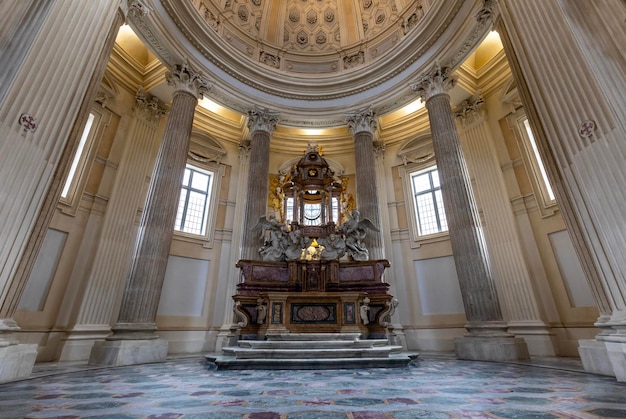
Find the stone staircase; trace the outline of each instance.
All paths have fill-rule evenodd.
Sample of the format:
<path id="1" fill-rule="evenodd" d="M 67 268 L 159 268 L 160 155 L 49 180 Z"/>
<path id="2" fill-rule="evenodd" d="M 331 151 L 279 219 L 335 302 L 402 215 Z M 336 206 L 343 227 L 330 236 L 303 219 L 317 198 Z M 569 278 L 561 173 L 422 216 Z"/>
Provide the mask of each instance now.
<path id="1" fill-rule="evenodd" d="M 266 340 L 240 340 L 237 346 L 223 348 L 223 356 L 206 356 L 208 361 L 216 364 L 219 369 L 329 369 L 391 367 L 405 367 L 413 360 L 417 358 L 418 354 L 401 353 L 401 346 L 389 345 L 386 339 L 360 339 L 360 333 L 290 333 L 266 336 Z"/>

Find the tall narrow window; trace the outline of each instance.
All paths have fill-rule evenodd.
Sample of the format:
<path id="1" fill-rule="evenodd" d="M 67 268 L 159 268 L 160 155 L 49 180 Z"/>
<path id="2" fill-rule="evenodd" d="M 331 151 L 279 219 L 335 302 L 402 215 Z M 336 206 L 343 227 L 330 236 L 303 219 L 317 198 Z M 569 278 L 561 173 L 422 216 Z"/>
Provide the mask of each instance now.
<path id="1" fill-rule="evenodd" d="M 554 201 L 555 197 L 546 172 L 545 167 L 542 160 L 537 147 L 528 119 L 524 118 L 522 121 L 523 126 L 528 137 L 529 142 L 535 158 L 543 183 L 546 192 L 550 201 Z"/>
<path id="2" fill-rule="evenodd" d="M 67 199 L 71 187 L 75 182 L 76 174 L 84 152 L 85 146 L 89 137 L 95 117 L 93 113 L 90 113 L 85 127 L 71 165 L 70 170 L 63 189 L 61 195 L 62 199 Z"/>
<path id="3" fill-rule="evenodd" d="M 213 179 L 213 173 L 198 167 L 187 164 L 184 174 L 175 224 L 175 230 L 191 234 L 204 236 L 207 232 L 208 208 L 210 201 Z"/>
<path id="4" fill-rule="evenodd" d="M 529 179 L 538 208 L 544 218 L 553 215 L 558 208 L 556 204 L 555 195 L 547 175 L 547 170 L 539 152 L 538 146 L 528 118 L 525 113 L 522 107 L 507 118 L 507 122 L 514 133 L 519 146 L 520 154 Z"/>
<path id="5" fill-rule="evenodd" d="M 448 229 L 438 173 L 436 166 L 412 173 L 410 175 L 416 214 L 418 230 L 418 235 L 422 236 L 447 231 Z"/>
<path id="6" fill-rule="evenodd" d="M 63 213 L 70 215 L 75 214 L 81 201 L 87 182 L 91 168 L 95 160 L 99 144 L 110 121 L 112 116 L 111 112 L 99 105 L 95 104 L 91 109 L 77 146 L 75 154 L 72 158 L 69 171 L 66 179 L 61 190 L 60 203 L 60 208 Z"/>

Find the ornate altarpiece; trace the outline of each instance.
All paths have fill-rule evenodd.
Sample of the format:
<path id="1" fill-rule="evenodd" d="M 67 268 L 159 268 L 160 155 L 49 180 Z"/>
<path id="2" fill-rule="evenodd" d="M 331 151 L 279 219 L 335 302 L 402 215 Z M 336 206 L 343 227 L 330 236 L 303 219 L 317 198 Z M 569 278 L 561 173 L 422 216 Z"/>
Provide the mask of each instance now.
<path id="1" fill-rule="evenodd" d="M 237 265 L 241 273 L 237 294 L 233 296 L 236 313 L 239 317 L 240 339 L 261 339 L 293 333 L 358 333 L 363 338 L 385 338 L 390 315 L 396 304 L 383 275 L 386 268 L 390 266 L 387 260 L 355 260 L 356 254 L 344 245 L 350 241 L 350 230 L 342 222 L 340 199 L 342 186 L 317 148 L 313 146 L 308 149 L 303 158 L 297 162 L 281 187 L 284 194 L 284 218 L 292 221 L 284 223 L 274 217 L 261 217 L 257 226 L 261 229 L 259 254 L 263 260 L 240 260 Z"/>

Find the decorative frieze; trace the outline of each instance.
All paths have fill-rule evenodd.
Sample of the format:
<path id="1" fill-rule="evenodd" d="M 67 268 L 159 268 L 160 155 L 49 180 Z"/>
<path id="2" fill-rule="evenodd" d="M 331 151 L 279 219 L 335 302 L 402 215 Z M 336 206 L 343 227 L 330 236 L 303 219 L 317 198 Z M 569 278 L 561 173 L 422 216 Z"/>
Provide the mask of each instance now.
<path id="1" fill-rule="evenodd" d="M 270 54 L 266 52 L 262 51 L 260 55 L 259 61 L 264 64 L 274 68 L 280 68 L 280 57 L 276 55 Z"/>
<path id="2" fill-rule="evenodd" d="M 447 62 L 446 66 L 450 68 L 455 68 L 463 62 L 471 51 L 477 46 L 484 36 L 492 27 L 498 15 L 498 9 L 495 0 L 484 0 L 483 6 L 474 14 L 474 16 L 477 22 L 472 31 L 467 37 L 454 56 Z"/>

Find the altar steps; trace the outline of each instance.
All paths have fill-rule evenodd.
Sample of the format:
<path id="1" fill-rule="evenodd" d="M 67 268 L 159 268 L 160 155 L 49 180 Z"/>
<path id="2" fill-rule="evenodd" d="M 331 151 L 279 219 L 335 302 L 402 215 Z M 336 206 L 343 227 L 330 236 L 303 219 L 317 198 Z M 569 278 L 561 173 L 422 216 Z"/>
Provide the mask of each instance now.
<path id="1" fill-rule="evenodd" d="M 290 334 L 271 337 L 266 340 L 240 340 L 237 346 L 223 348 L 223 356 L 206 356 L 208 361 L 216 364 L 219 369 L 333 369 L 352 368 L 405 367 L 413 360 L 417 358 L 417 354 L 401 353 L 401 347 L 388 344 L 386 339 L 360 339 L 354 336 L 322 334 Z"/>

